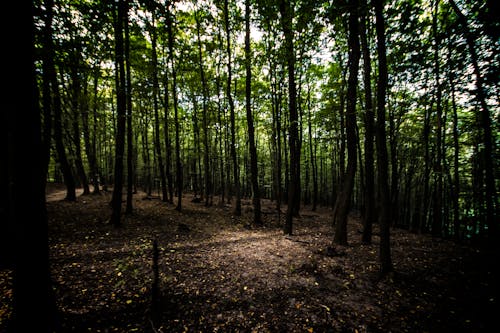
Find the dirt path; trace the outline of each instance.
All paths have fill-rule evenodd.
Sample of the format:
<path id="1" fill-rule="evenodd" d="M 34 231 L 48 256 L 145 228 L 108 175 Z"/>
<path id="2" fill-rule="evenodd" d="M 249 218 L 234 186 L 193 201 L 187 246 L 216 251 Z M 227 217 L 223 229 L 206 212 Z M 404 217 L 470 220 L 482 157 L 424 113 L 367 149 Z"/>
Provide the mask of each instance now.
<path id="1" fill-rule="evenodd" d="M 46 194 L 46 202 L 51 202 L 64 200 L 66 196 L 66 191 L 65 189 L 63 190 L 56 190 Z M 77 197 L 81 195 L 83 193 L 83 189 L 81 188 L 77 188 L 76 191 L 76 195 Z"/>

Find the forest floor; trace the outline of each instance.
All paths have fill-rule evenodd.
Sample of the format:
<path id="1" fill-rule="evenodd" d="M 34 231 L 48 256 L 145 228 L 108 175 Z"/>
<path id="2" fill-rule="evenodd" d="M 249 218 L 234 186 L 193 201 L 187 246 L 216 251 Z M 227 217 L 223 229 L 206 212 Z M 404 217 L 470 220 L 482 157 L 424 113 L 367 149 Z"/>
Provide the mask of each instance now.
<path id="1" fill-rule="evenodd" d="M 331 208 L 320 208 L 314 212 L 307 206 L 302 208 L 300 217 L 294 220 L 294 236 L 284 236 L 281 229 L 284 213 L 280 220 L 272 202 L 263 199 L 264 228 L 251 228 L 252 210 L 250 200 L 243 200 L 243 216 L 235 217 L 229 205 L 205 207 L 203 203 L 193 203 L 189 194 L 183 197 L 183 212 L 176 211 L 173 205 L 149 198 L 142 191 L 134 196 L 134 215 L 124 216 L 124 227 L 115 228 L 109 224 L 111 194 L 79 196 L 77 202 L 63 201 L 64 193 L 57 187 L 48 191 L 48 210 L 52 277 L 64 332 L 439 332 L 487 332 L 496 328 L 498 299 L 498 275 L 492 270 L 498 263 L 495 253 L 425 235 L 412 234 L 405 230 L 393 229 L 391 233 L 392 258 L 396 272 L 381 279 L 378 275 L 378 231 L 375 225 L 373 244 L 364 246 L 360 241 L 360 216 L 351 215 L 348 224 L 349 246 L 335 247 L 335 252 L 327 251 L 333 237 Z M 155 320 L 151 321 L 151 306 L 153 239 L 157 239 L 159 252 L 159 311 Z M 12 293 L 8 294 L 10 273 L 3 270 L 0 274 L 1 305 L 0 328 L 9 315 Z"/>

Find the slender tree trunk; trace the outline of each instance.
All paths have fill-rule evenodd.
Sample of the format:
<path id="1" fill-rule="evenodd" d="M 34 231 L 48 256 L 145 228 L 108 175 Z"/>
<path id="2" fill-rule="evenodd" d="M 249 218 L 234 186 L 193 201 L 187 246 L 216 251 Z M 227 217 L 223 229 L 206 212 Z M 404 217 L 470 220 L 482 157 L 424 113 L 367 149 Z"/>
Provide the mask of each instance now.
<path id="1" fill-rule="evenodd" d="M 436 96 L 435 95 L 436 106 L 436 159 L 434 165 L 435 184 L 436 188 L 434 192 L 433 207 L 432 234 L 435 236 L 440 236 L 442 232 L 442 198 L 443 186 L 442 153 L 442 107 L 441 102 L 442 96 L 440 78 L 439 44 L 437 15 L 438 15 L 439 0 L 435 0 L 434 5 L 433 21 L 432 25 L 434 41 L 434 69 Z"/>
<path id="2" fill-rule="evenodd" d="M 348 63 L 349 72 L 347 92 L 347 98 L 346 115 L 345 119 L 346 123 L 347 149 L 348 153 L 348 163 L 346 172 L 342 180 L 342 185 L 341 192 L 338 196 L 335 204 L 334 215 L 335 230 L 334 239 L 335 243 L 341 245 L 347 245 L 347 218 L 349 211 L 351 197 L 354 185 L 354 179 L 357 166 L 356 123 L 356 104 L 360 51 L 360 47 L 358 31 L 359 30 L 358 13 L 358 0 L 354 0 L 350 2 L 350 8 L 348 26 L 349 30 L 348 43 L 350 49 Z"/>
<path id="3" fill-rule="evenodd" d="M 117 129 L 115 141 L 115 157 L 114 182 L 112 200 L 112 208 L 111 223 L 116 227 L 121 226 L 121 216 L 123 184 L 123 162 L 125 134 L 126 112 L 126 97 L 125 76 L 124 55 L 123 32 L 123 27 L 125 22 L 126 0 L 118 0 L 118 16 L 115 23 L 115 46 L 116 70 L 118 73 L 117 85 L 116 89 L 117 93 Z"/>
<path id="4" fill-rule="evenodd" d="M 67 191 L 65 199 L 69 201 L 76 201 L 76 187 L 75 182 L 67 156 L 63 142 L 62 123 L 62 114 L 61 99 L 57 79 L 55 65 L 53 60 L 54 50 L 51 27 L 53 14 L 53 0 L 48 0 L 45 4 L 47 10 L 45 22 L 46 26 L 45 39 L 47 45 L 45 45 L 48 55 L 51 59 L 47 59 L 47 62 L 44 74 L 44 81 L 47 80 L 50 84 L 52 95 L 52 113 L 54 117 L 53 127 L 53 136 L 57 155 L 60 165 Z"/>
<path id="5" fill-rule="evenodd" d="M 232 71 L 231 66 L 232 62 L 231 57 L 231 41 L 229 19 L 229 15 L 228 0 L 224 0 L 224 14 L 226 34 L 226 51 L 228 59 L 227 64 L 227 84 L 226 88 L 229 105 L 230 113 L 231 141 L 230 148 L 233 166 L 233 179 L 236 198 L 234 213 L 237 216 L 241 215 L 241 195 L 240 190 L 239 167 L 236 149 L 236 137 L 235 116 L 234 103 L 231 91 L 232 77 Z"/>
<path id="6" fill-rule="evenodd" d="M 460 223 L 459 204 L 460 188 L 459 165 L 459 144 L 458 121 L 458 116 L 456 103 L 455 98 L 455 84 L 453 72 L 451 66 L 449 72 L 449 80 L 451 91 L 451 97 L 453 116 L 452 114 L 453 122 L 453 139 L 454 153 L 453 157 L 454 161 L 453 166 L 453 194 L 452 198 L 453 202 L 453 223 L 454 237 L 456 241 L 460 240 Z M 450 65 L 452 64 L 451 58 L 449 53 L 448 61 Z"/>
<path id="7" fill-rule="evenodd" d="M 80 74 L 78 70 L 80 66 L 80 51 L 78 47 L 72 51 L 74 51 L 73 57 L 73 62 L 71 68 L 72 90 L 71 102 L 73 113 L 72 125 L 73 129 L 73 140 L 75 147 L 75 164 L 78 176 L 78 177 L 83 188 L 83 195 L 89 195 L 90 191 L 82 159 L 80 134 L 80 127 L 79 123 L 80 119 L 80 113 L 82 113 L 81 99 L 81 85 Z M 73 38 L 73 41 L 76 45 L 79 41 Z"/>
<path id="8" fill-rule="evenodd" d="M 169 59 L 171 64 L 172 80 L 173 103 L 174 109 L 175 138 L 175 143 L 176 149 L 175 153 L 176 163 L 176 183 L 178 199 L 177 204 L 175 209 L 178 211 L 182 211 L 183 176 L 182 165 L 180 155 L 180 128 L 178 112 L 177 83 L 176 72 L 176 68 L 173 50 L 173 45 L 174 39 L 172 25 L 172 16 L 170 12 L 170 6 L 167 9 L 167 29 L 168 39 Z"/>
<path id="9" fill-rule="evenodd" d="M 480 71 L 478 57 L 476 51 L 476 45 L 464 14 L 459 9 L 454 0 L 450 0 L 451 5 L 456 14 L 463 29 L 470 55 L 474 71 L 476 84 L 476 96 L 481 106 L 479 118 L 482 131 L 482 142 L 484 146 L 483 155 L 485 182 L 486 225 L 487 225 L 490 238 L 494 242 L 497 238 L 499 229 L 496 220 L 498 207 L 495 207 L 497 198 L 496 195 L 494 171 L 494 159 L 492 158 L 494 150 L 494 143 L 492 138 L 491 121 L 490 111 L 486 101 L 486 96 L 484 88 L 483 78 Z"/>
<path id="10" fill-rule="evenodd" d="M 165 105 L 164 116 L 164 134 L 166 154 L 166 172 L 165 170 L 167 180 L 168 192 L 168 202 L 173 204 L 173 180 L 171 168 L 172 154 L 172 150 L 170 138 L 169 121 L 169 101 L 168 80 L 168 76 L 166 72 L 164 80 L 165 80 L 164 87 L 164 101 Z"/>
<path id="11" fill-rule="evenodd" d="M 153 79 L 153 98 L 154 112 L 155 122 L 154 126 L 155 130 L 154 143 L 156 151 L 157 158 L 160 177 L 161 183 L 162 199 L 163 203 L 168 201 L 168 195 L 167 191 L 165 171 L 163 163 L 162 152 L 160 138 L 160 127 L 158 98 L 159 98 L 158 66 L 157 55 L 157 36 L 155 20 L 156 13 L 152 12 L 153 20 L 151 27 L 152 55 Z"/>
<path id="12" fill-rule="evenodd" d="M 290 172 L 290 177 L 288 185 L 288 205 L 286 215 L 286 219 L 284 227 L 284 233 L 290 235 L 293 233 L 293 222 L 294 206 L 296 203 L 296 182 L 300 181 L 298 171 L 299 156 L 298 147 L 298 118 L 297 103 L 296 99 L 297 95 L 295 79 L 295 52 L 293 43 L 294 35 L 292 27 L 293 15 L 293 8 L 288 0 L 281 0 L 280 4 L 281 22 L 283 31 L 285 38 L 285 50 L 288 74 L 289 111 L 289 140 L 290 162 L 289 166 Z"/>
<path id="13" fill-rule="evenodd" d="M 208 88 L 206 80 L 203 66 L 203 62 L 202 47 L 200 35 L 200 19 L 198 16 L 198 12 L 196 12 L 195 15 L 197 30 L 198 56 L 200 71 L 200 75 L 202 83 L 203 98 L 202 101 L 203 112 L 202 116 L 203 128 L 203 142 L 204 150 L 203 154 L 204 176 L 205 206 L 209 206 L 209 202 L 211 189 L 210 175 L 209 152 L 208 129 L 208 109 L 207 105 L 208 93 Z"/>
<path id="14" fill-rule="evenodd" d="M 375 176 L 374 165 L 374 113 L 372 100 L 371 77 L 371 60 L 367 38 L 367 14 L 369 11 L 366 0 L 362 0 L 361 6 L 363 13 L 360 19 L 360 39 L 363 58 L 364 97 L 365 99 L 365 112 L 364 116 L 365 130 L 364 152 L 365 158 L 365 191 L 364 195 L 365 201 L 365 208 L 363 218 L 363 227 L 362 242 L 370 245 L 372 237 L 372 224 L 376 221 L 375 200 L 375 189 L 374 180 Z"/>
<path id="15" fill-rule="evenodd" d="M 133 162 L 133 140 L 132 117 L 132 94 L 131 77 L 130 54 L 130 38 L 128 22 L 128 7 L 125 13 L 125 47 L 126 81 L 126 101 L 127 123 L 127 190 L 126 207 L 125 214 L 133 214 L 133 196 L 134 174 L 135 172 Z"/>
<path id="16" fill-rule="evenodd" d="M 377 157 L 377 170 L 380 199 L 379 221 L 380 225 L 380 272 L 382 276 L 393 270 L 390 249 L 390 215 L 389 211 L 390 207 L 388 179 L 388 161 L 386 141 L 385 115 L 386 92 L 388 80 L 388 76 L 386 58 L 385 23 L 383 13 L 383 0 L 374 0 L 376 23 L 377 47 L 379 73 L 377 91 L 377 112 L 376 135 Z"/>
<path id="17" fill-rule="evenodd" d="M 253 223 L 258 226 L 262 225 L 261 214 L 260 192 L 258 182 L 257 150 L 256 149 L 253 117 L 251 107 L 251 59 L 250 36 L 250 0 L 245 0 L 245 57 L 246 79 L 245 93 L 246 97 L 246 113 L 249 139 L 251 181 L 252 185 L 254 213 L 254 219 Z"/>
<path id="18" fill-rule="evenodd" d="M 312 206 L 312 211 L 316 211 L 318 202 L 318 178 L 316 158 L 317 157 L 314 149 L 315 145 L 313 141 L 312 129 L 311 112 L 311 100 L 310 91 L 311 87 L 308 85 L 307 98 L 307 110 L 308 122 L 309 144 L 309 150 L 311 166 L 311 169 L 313 181 Z"/>
<path id="19" fill-rule="evenodd" d="M 93 194 L 99 194 L 100 192 L 99 184 L 101 179 L 100 180 L 99 164 L 97 156 L 97 127 L 98 119 L 97 115 L 98 105 L 98 84 L 100 68 L 97 64 L 95 68 L 94 79 L 94 84 L 93 88 L 94 90 L 93 113 L 93 127 L 91 144 L 90 149 L 92 157 L 89 157 L 89 162 L 93 164 L 90 166 L 92 174 L 94 181 L 93 183 L 94 187 Z"/>
<path id="20" fill-rule="evenodd" d="M 54 67 L 54 49 L 52 39 L 53 2 L 53 0 L 46 0 L 44 3 L 47 12 L 44 18 L 44 22 L 42 51 L 42 68 L 43 72 L 42 83 L 42 90 L 43 96 L 42 100 L 43 114 L 43 133 L 42 142 L 43 156 L 42 173 L 44 176 L 44 183 L 46 183 L 50 154 L 52 146 L 53 124 L 53 98 L 51 90 L 51 85 L 50 78 L 48 74 Z"/>

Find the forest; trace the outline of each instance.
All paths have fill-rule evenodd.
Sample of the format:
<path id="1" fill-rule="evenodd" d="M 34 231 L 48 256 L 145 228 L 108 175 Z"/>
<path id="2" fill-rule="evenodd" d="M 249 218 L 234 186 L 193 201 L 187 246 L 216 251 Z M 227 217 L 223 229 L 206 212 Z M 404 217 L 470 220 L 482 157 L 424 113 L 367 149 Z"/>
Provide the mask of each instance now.
<path id="1" fill-rule="evenodd" d="M 498 291 L 500 164 L 500 22 L 495 0 L 218 0 L 36 0 L 10 4 L 4 12 L 5 75 L 2 96 L 0 187 L 0 332 L 487 332 L 497 327 Z"/>

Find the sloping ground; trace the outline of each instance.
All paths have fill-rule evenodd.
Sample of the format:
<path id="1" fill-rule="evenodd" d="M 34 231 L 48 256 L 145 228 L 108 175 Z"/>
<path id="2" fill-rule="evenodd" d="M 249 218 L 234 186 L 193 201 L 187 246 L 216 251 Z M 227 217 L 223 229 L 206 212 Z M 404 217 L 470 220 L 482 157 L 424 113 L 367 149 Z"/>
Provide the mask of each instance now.
<path id="1" fill-rule="evenodd" d="M 209 207 L 189 202 L 190 195 L 184 199 L 184 210 L 180 213 L 158 200 L 144 200 L 143 192 L 135 196 L 135 215 L 125 217 L 124 227 L 117 229 L 108 224 L 110 194 L 82 196 L 76 203 L 58 201 L 48 202 L 52 268 L 57 298 L 65 331 L 73 332 L 304 332 L 488 332 L 497 321 L 490 314 L 498 305 L 496 282 L 492 269 L 497 263 L 493 253 L 478 251 L 446 241 L 399 230 L 392 230 L 392 253 L 396 273 L 381 280 L 377 277 L 378 236 L 374 236 L 373 245 L 361 245 L 360 240 L 360 220 L 354 216 L 349 221 L 349 246 L 335 248 L 335 252 L 327 251 L 332 239 L 331 212 L 328 208 L 312 213 L 307 207 L 302 209 L 302 217 L 295 220 L 294 236 L 283 236 L 271 202 L 263 202 L 265 228 L 250 229 L 251 209 L 246 200 L 242 217 L 232 217 L 230 207 Z M 152 241 L 155 237 L 158 241 L 160 282 L 159 319 L 151 323 Z"/>

